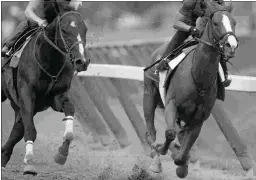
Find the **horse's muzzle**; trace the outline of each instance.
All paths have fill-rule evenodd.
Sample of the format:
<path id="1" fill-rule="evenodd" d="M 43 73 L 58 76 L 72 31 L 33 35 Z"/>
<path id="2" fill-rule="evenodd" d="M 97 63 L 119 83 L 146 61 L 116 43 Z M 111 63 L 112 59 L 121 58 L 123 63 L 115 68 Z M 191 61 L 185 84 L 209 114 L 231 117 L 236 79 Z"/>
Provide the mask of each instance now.
<path id="1" fill-rule="evenodd" d="M 74 62 L 76 71 L 81 72 L 82 71 L 86 71 L 90 63 L 90 59 L 78 59 Z"/>

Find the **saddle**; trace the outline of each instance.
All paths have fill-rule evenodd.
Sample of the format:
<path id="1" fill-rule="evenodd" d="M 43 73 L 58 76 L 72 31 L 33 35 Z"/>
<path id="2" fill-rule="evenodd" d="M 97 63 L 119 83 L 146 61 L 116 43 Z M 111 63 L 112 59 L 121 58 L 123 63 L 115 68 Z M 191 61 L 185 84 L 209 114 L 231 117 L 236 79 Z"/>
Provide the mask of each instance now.
<path id="1" fill-rule="evenodd" d="M 171 80 L 171 77 L 175 71 L 175 70 L 180 63 L 181 63 L 183 59 L 197 47 L 198 43 L 197 41 L 189 41 L 184 43 L 178 48 L 169 54 L 170 55 L 166 58 L 169 66 L 169 70 L 159 72 L 159 75 L 155 74 L 155 68 L 152 68 L 145 72 L 145 75 L 149 78 L 158 83 L 159 87 L 158 87 L 163 104 L 165 104 L 166 86 L 167 88 Z M 218 89 L 217 98 L 223 101 L 224 101 L 225 93 L 225 89 L 223 83 L 220 83 L 225 80 L 223 70 L 220 64 L 219 65 L 219 71 L 217 79 L 218 83 Z"/>
<path id="2" fill-rule="evenodd" d="M 17 40 L 14 44 L 12 48 L 12 50 L 11 54 L 9 58 L 3 58 L 4 60 L 1 65 L 1 71 L 4 71 L 6 67 L 10 66 L 8 67 L 16 68 L 18 65 L 19 60 L 24 49 L 28 43 L 31 39 L 33 35 L 37 33 L 39 29 L 37 28 L 35 28 L 27 32 Z"/>

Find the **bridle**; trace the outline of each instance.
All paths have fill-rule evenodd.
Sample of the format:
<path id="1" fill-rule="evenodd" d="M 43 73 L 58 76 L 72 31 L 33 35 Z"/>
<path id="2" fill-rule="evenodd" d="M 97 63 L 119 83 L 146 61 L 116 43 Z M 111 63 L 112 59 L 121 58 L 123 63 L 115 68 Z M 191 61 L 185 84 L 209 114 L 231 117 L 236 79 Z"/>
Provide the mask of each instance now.
<path id="1" fill-rule="evenodd" d="M 208 23 L 209 29 L 207 33 L 209 34 L 207 35 L 211 42 L 208 42 L 204 40 L 198 38 L 194 38 L 198 41 L 205 44 L 218 50 L 221 55 L 224 55 L 225 53 L 225 48 L 224 50 L 225 44 L 225 43 L 227 39 L 230 35 L 233 35 L 236 39 L 238 43 L 238 39 L 234 32 L 230 31 L 223 33 L 218 39 L 215 34 L 214 36 L 213 25 L 212 18 L 214 14 L 214 13 L 218 11 L 216 11 L 210 15 L 208 18 Z M 210 33 L 210 32 L 212 32 L 211 36 Z"/>
<path id="2" fill-rule="evenodd" d="M 67 57 L 68 57 L 72 64 L 77 60 L 80 58 L 75 58 L 75 56 L 72 52 L 72 50 L 75 46 L 80 44 L 81 42 L 84 46 L 86 44 L 82 41 L 77 41 L 72 45 L 69 48 L 63 36 L 63 34 L 61 30 L 61 21 L 63 18 L 65 16 L 72 13 L 72 14 L 76 14 L 80 16 L 81 17 L 80 13 L 79 13 L 75 11 L 70 11 L 65 13 L 61 16 L 58 15 L 57 18 L 57 24 L 56 28 L 55 39 L 54 43 L 47 37 L 46 32 L 45 30 L 44 32 L 44 36 L 45 40 L 57 50 L 63 55 Z M 58 32 L 60 36 L 65 49 L 65 51 L 62 51 L 57 45 L 57 36 Z"/>
<path id="3" fill-rule="evenodd" d="M 34 51 L 33 49 L 35 59 L 37 63 L 40 68 L 47 76 L 51 78 L 51 82 L 45 94 L 45 98 L 47 96 L 57 81 L 65 66 L 67 62 L 67 60 L 68 58 L 73 66 L 74 64 L 74 62 L 80 58 L 75 58 L 75 56 L 72 52 L 72 50 L 75 46 L 80 44 L 81 42 L 84 46 L 86 44 L 82 41 L 77 41 L 71 46 L 69 48 L 63 36 L 61 29 L 61 21 L 64 17 L 65 16 L 72 13 L 72 14 L 76 14 L 80 16 L 81 17 L 80 13 L 79 13 L 75 11 L 70 11 L 65 13 L 61 16 L 57 15 L 57 22 L 55 34 L 55 39 L 53 43 L 46 35 L 46 31 L 44 28 L 37 36 L 34 45 Z M 57 74 L 58 75 L 53 75 L 51 74 L 41 65 L 36 57 L 35 52 L 35 48 L 39 37 L 42 33 L 45 40 L 54 48 L 65 57 L 63 64 Z M 65 51 L 62 50 L 58 47 L 57 42 L 57 34 L 58 32 L 60 36 L 65 49 Z"/>

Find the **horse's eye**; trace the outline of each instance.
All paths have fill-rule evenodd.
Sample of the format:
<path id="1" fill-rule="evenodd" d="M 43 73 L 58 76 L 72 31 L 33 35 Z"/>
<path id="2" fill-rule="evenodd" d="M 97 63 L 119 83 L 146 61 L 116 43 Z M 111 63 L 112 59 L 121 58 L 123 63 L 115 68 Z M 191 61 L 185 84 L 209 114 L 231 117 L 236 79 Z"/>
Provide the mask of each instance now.
<path id="1" fill-rule="evenodd" d="M 77 27 L 77 23 L 74 21 L 73 20 L 70 24 L 70 26 L 76 28 Z"/>

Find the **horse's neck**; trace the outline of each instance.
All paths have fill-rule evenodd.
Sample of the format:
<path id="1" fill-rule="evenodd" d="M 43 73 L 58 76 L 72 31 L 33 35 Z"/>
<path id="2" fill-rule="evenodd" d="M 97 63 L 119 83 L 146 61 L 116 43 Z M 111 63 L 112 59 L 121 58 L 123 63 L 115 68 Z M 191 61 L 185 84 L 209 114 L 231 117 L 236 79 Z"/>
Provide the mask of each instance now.
<path id="1" fill-rule="evenodd" d="M 38 56 L 38 60 L 43 66 L 47 71 L 53 75 L 56 75 L 61 68 L 65 60 L 64 56 L 50 44 L 46 40 L 42 35 L 39 42 L 39 47 L 37 51 Z M 54 43 L 55 43 L 55 31 L 54 26 L 52 29 L 48 29 L 46 33 L 47 37 Z"/>
<path id="2" fill-rule="evenodd" d="M 202 43 L 200 43 L 195 51 L 195 54 L 193 62 L 192 71 L 193 76 L 196 82 L 200 87 L 205 88 L 206 88 L 212 85 L 212 84 L 215 80 L 217 76 L 218 68 L 218 62 L 219 54 L 217 49 Z M 210 39 L 208 35 L 209 26 L 207 24 L 207 26 L 202 37 L 202 40 L 212 43 L 213 43 L 210 36 Z"/>

